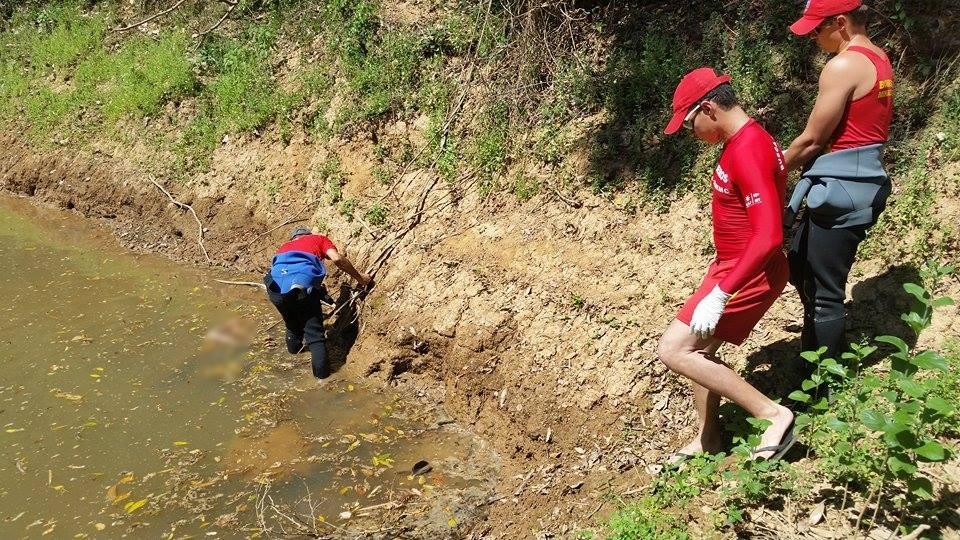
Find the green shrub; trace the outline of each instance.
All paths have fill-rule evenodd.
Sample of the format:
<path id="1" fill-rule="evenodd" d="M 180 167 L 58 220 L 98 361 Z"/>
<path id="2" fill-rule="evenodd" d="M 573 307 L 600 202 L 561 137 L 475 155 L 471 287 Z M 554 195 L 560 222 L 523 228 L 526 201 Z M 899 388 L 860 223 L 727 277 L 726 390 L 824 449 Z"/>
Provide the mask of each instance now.
<path id="1" fill-rule="evenodd" d="M 898 336 L 878 336 L 874 345 L 855 345 L 839 360 L 822 356 L 825 349 L 804 352 L 802 356 L 816 366 L 815 373 L 788 397 L 809 406 L 808 412 L 797 416 L 795 424 L 818 457 L 817 467 L 831 481 L 863 487 L 879 505 L 893 503 L 917 510 L 921 502 L 934 498 L 933 484 L 919 469 L 918 462 L 938 462 L 947 459 L 951 453 L 942 436 L 956 430 L 956 389 L 945 388 L 940 381 L 950 373 L 950 362 L 933 350 L 916 351 Z M 915 299 L 915 307 L 901 317 L 918 335 L 930 326 L 935 308 L 954 303 L 950 298 L 934 296 L 919 284 L 906 283 L 903 288 Z M 868 369 L 865 362 L 881 346 L 893 346 L 882 369 Z M 930 265 L 926 272 L 934 282 L 954 270 L 949 267 Z"/>
<path id="2" fill-rule="evenodd" d="M 11 59 L 0 59 L 0 120 L 8 121 L 16 116 L 17 105 L 30 89 L 31 81 L 24 67 Z"/>
<path id="3" fill-rule="evenodd" d="M 648 496 L 626 506 L 611 517 L 608 524 L 609 531 L 608 540 L 689 540 L 691 537 L 684 526 L 684 520 L 678 515 L 669 513 L 661 508 L 654 497 Z"/>
<path id="4" fill-rule="evenodd" d="M 388 211 L 386 207 L 379 203 L 377 203 L 368 209 L 365 214 L 365 219 L 372 225 L 378 227 L 385 225 L 388 219 Z"/>
<path id="5" fill-rule="evenodd" d="M 506 165 L 509 128 L 508 108 L 505 102 L 497 101 L 481 115 L 477 132 L 473 139 L 470 155 L 470 159 L 475 170 L 477 170 L 482 188 L 492 185 L 496 176 L 502 173 Z"/>
<path id="6" fill-rule="evenodd" d="M 113 60 L 113 87 L 105 92 L 103 109 L 106 117 L 112 120 L 128 115 L 136 117 L 155 115 L 165 102 L 188 95 L 195 87 L 196 83 L 187 48 L 187 38 L 181 31 L 162 33 L 157 39 L 138 38 L 125 42 Z"/>
<path id="7" fill-rule="evenodd" d="M 102 17 L 95 15 L 84 15 L 80 10 L 78 2 L 66 2 L 62 4 L 51 3 L 36 11 L 33 18 L 36 30 L 30 31 L 26 42 L 30 63 L 37 69 L 51 68 L 58 69 L 68 67 L 100 46 L 106 30 L 106 22 Z"/>
<path id="8" fill-rule="evenodd" d="M 227 49 L 222 60 L 221 70 L 205 91 L 205 96 L 213 104 L 210 110 L 217 125 L 224 133 L 233 133 L 252 130 L 262 127 L 275 113 L 276 92 L 275 85 L 271 80 L 268 68 L 260 54 L 250 47 L 237 43 Z"/>

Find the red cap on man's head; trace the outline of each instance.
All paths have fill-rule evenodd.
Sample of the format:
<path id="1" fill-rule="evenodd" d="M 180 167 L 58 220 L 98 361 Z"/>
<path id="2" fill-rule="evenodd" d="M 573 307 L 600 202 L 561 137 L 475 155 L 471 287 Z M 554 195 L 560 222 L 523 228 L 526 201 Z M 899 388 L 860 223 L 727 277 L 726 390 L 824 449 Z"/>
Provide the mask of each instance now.
<path id="1" fill-rule="evenodd" d="M 679 130 L 690 108 L 708 93 L 722 84 L 731 81 L 730 75 L 717 75 L 713 69 L 708 67 L 701 67 L 690 72 L 682 78 L 673 95 L 673 114 L 664 131 L 668 136 Z"/>
<path id="2" fill-rule="evenodd" d="M 863 4 L 862 0 L 808 0 L 801 18 L 794 23 L 789 28 L 794 34 L 802 36 L 807 34 L 817 27 L 824 20 L 829 17 L 850 12 L 858 8 Z"/>

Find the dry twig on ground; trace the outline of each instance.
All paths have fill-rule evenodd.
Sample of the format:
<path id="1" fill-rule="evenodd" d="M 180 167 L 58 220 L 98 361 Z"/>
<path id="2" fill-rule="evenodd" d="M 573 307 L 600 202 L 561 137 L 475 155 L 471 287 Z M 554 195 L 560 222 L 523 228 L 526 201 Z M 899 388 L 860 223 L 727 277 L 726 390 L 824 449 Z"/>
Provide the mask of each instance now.
<path id="1" fill-rule="evenodd" d="M 243 281 L 233 281 L 227 280 L 215 279 L 214 281 L 225 284 L 234 285 L 248 286 L 260 288 L 265 290 L 266 286 L 262 283 Z"/>
<path id="2" fill-rule="evenodd" d="M 136 23 L 123 27 L 115 28 L 114 31 L 119 32 L 124 32 L 136 28 L 156 19 L 173 11 L 180 7 L 187 0 L 179 0 L 172 5 L 172 6 L 153 15 Z"/>
<path id="3" fill-rule="evenodd" d="M 171 202 L 180 208 L 189 210 L 198 226 L 198 244 L 204 256 L 209 263 L 213 263 L 213 261 L 208 254 L 203 242 L 204 228 L 196 212 L 191 205 L 178 201 L 161 185 L 151 176 L 149 180 L 169 198 Z"/>

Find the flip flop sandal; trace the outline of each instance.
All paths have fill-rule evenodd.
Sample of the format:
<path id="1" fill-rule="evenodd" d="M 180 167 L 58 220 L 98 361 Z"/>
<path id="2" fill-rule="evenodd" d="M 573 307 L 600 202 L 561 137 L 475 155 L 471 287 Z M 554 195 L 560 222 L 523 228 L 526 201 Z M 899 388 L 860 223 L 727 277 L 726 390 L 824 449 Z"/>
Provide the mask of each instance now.
<path id="1" fill-rule="evenodd" d="M 778 445 L 756 448 L 751 451 L 753 455 L 764 452 L 772 451 L 775 453 L 768 458 L 754 457 L 752 459 L 766 459 L 771 461 L 781 459 L 790 449 L 796 441 L 793 422 L 792 422 Z"/>
<path id="2" fill-rule="evenodd" d="M 678 467 L 687 461 L 693 458 L 693 455 L 681 452 L 673 452 L 663 463 L 664 468 L 674 468 Z"/>

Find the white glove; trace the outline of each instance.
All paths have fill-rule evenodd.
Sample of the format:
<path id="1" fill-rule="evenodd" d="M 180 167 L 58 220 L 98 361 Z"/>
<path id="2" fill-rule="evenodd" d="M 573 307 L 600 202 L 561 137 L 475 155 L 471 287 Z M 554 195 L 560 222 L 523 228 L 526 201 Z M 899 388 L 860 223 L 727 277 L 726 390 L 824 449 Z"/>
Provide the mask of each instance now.
<path id="1" fill-rule="evenodd" d="M 694 310 L 691 320 L 691 332 L 701 338 L 712 335 L 724 310 L 726 302 L 730 299 L 731 295 L 724 292 L 716 285 L 707 296 L 701 299 Z"/>

